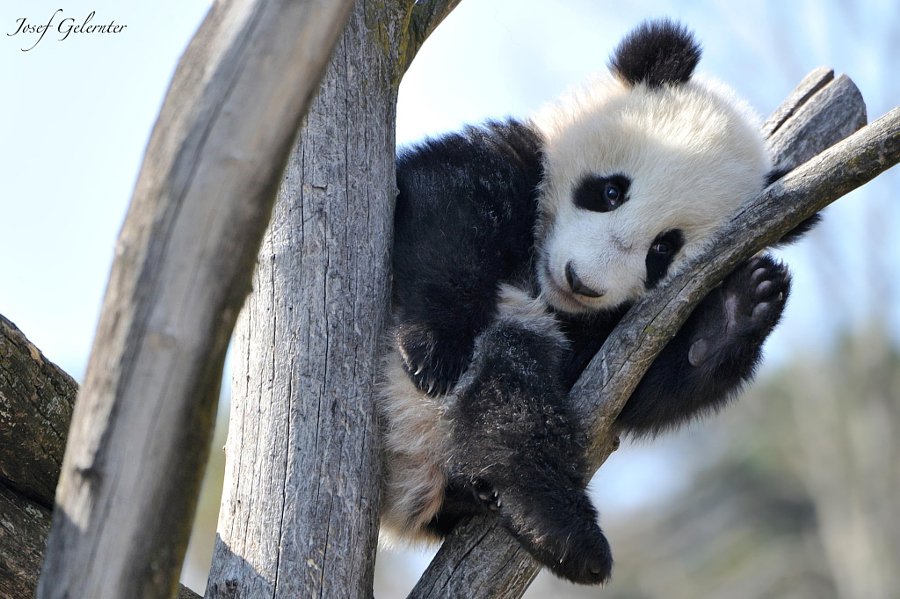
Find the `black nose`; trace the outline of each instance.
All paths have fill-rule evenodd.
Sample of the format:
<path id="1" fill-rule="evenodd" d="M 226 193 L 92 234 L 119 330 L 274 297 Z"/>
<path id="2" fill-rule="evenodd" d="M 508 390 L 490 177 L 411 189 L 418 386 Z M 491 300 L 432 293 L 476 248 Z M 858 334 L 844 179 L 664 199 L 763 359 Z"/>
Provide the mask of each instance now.
<path id="1" fill-rule="evenodd" d="M 580 279 L 574 269 L 570 260 L 565 267 L 565 271 L 566 279 L 571 289 L 574 293 L 588 297 L 595 298 L 602 297 L 603 293 L 594 290 L 585 285 Z"/>

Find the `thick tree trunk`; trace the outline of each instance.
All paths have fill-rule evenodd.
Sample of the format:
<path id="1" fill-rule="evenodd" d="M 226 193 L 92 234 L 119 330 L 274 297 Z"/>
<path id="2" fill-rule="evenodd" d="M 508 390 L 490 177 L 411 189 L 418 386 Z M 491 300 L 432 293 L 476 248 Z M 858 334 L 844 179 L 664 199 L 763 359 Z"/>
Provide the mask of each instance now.
<path id="1" fill-rule="evenodd" d="M 215 4 L 181 59 L 149 143 L 134 194 L 120 237 L 84 384 L 76 406 L 57 493 L 52 529 L 37 594 L 37 598 L 168 598 L 175 593 L 209 447 L 225 353 L 237 314 L 248 291 L 256 254 L 271 211 L 278 182 L 303 115 L 352 5 L 351 0 L 332 2 L 269 0 L 237 0 Z"/>
<path id="2" fill-rule="evenodd" d="M 363 3 L 358 3 L 336 51 L 288 164 L 271 223 L 261 249 L 252 288 L 235 330 L 230 426 L 226 450 L 226 480 L 207 597 L 369 597 L 377 531 L 380 469 L 373 402 L 380 331 L 387 317 L 394 136 L 394 71 L 380 44 L 394 36 L 395 18 L 370 22 Z"/>
<path id="3" fill-rule="evenodd" d="M 379 437 L 373 400 L 389 311 L 393 200 L 395 195 L 394 140 L 396 93 L 400 77 L 425 37 L 458 1 L 393 1 L 374 3 L 359 0 L 333 58 L 289 162 L 272 221 L 261 250 L 253 287 L 236 329 L 230 430 L 226 450 L 226 480 L 207 598 L 331 597 L 369 599 L 371 592 L 380 503 Z"/>

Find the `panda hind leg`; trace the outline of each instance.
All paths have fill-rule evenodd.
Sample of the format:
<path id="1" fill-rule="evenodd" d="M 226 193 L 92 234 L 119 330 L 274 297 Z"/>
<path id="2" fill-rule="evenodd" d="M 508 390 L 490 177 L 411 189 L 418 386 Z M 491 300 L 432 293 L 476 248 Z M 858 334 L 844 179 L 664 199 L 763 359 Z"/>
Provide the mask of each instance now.
<path id="1" fill-rule="evenodd" d="M 790 289 L 790 276 L 786 267 L 766 254 L 742 264 L 701 302 L 680 330 L 655 360 L 619 416 L 618 423 L 635 435 L 654 435 L 721 407 L 740 390 L 742 384 L 752 379 L 761 357 L 762 344 L 780 320 Z"/>
<path id="2" fill-rule="evenodd" d="M 428 527 L 440 534 L 450 530 L 463 516 L 490 513 L 536 559 L 556 575 L 579 584 L 601 584 L 608 580 L 613 563 L 609 544 L 598 523 L 598 515 L 586 491 L 586 462 L 587 434 L 578 415 L 570 405 L 558 373 L 567 343 L 556 320 L 543 304 L 520 289 L 502 285 L 499 295 L 498 317 L 477 339 L 472 364 L 454 392 L 454 403 L 448 413 L 453 429 L 448 469 L 448 483 L 442 508 Z"/>

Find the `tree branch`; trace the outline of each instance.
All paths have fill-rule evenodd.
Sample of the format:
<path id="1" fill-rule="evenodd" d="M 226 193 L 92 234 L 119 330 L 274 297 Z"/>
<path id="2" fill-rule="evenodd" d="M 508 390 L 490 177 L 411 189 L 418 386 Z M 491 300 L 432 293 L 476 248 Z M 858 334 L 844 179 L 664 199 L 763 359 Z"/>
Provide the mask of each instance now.
<path id="1" fill-rule="evenodd" d="M 35 593 L 50 525 L 54 493 L 59 475 L 78 386 L 71 377 L 42 354 L 12 322 L 0 315 L 0 429 L 5 433 L 0 439 L 0 599 L 32 599 Z M 177 599 L 194 599 L 200 597 L 182 585 Z"/>
<path id="2" fill-rule="evenodd" d="M 0 482 L 0 599 L 32 599 L 36 587 L 43 557 L 44 543 L 50 528 L 51 513 L 49 509 L 24 497 Z"/>
<path id="3" fill-rule="evenodd" d="M 459 4 L 461 0 L 406 0 L 409 12 L 409 17 L 404 34 L 401 38 L 400 47 L 399 64 L 401 76 L 408 69 L 417 53 L 425 41 L 449 13 Z"/>
<path id="4" fill-rule="evenodd" d="M 595 357 L 571 392 L 572 402 L 585 412 L 594 441 L 590 453 L 592 469 L 598 468 L 618 445 L 618 432 L 613 427 L 614 420 L 653 359 L 675 333 L 697 303 L 739 263 L 780 238 L 807 217 L 900 161 L 900 108 L 798 168 L 766 190 L 732 220 L 715 243 L 681 275 L 637 304 L 625 317 Z M 409 596 L 413 598 L 457 596 L 484 598 L 520 598 L 540 567 L 493 521 L 477 517 L 453 532 Z M 865 121 L 865 108 L 858 91 L 845 76 L 832 80 L 832 71 L 819 69 L 809 75 L 764 125 L 779 165 L 793 167 L 859 128 Z"/>
<path id="5" fill-rule="evenodd" d="M 77 388 L 75 381 L 67 374 L 43 355 L 12 322 L 0 315 L 0 432 L 0 479 L 16 490 L 48 509 L 52 508 Z"/>

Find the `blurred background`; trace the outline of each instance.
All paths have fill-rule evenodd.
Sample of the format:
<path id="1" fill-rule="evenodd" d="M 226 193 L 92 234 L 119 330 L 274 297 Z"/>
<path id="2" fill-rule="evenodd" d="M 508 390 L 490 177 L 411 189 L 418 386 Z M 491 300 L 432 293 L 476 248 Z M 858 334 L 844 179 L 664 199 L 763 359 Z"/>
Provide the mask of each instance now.
<path id="1" fill-rule="evenodd" d="M 618 562 L 612 584 L 603 590 L 578 588 L 541 573 L 527 597 L 878 599 L 900 598 L 900 308 L 900 245 L 892 239 L 900 224 L 900 174 L 894 169 L 828 208 L 824 223 L 797 246 L 781 253 L 794 271 L 795 287 L 783 324 L 766 345 L 766 363 L 753 387 L 722 415 L 652 443 L 624 443 L 593 480 L 592 489 Z M 117 3 L 110 0 L 69 0 L 63 14 L 79 21 L 96 10 L 95 23 L 127 24 L 121 35 L 81 35 L 61 42 L 49 35 L 33 49 L 15 31 L 17 18 L 42 23 L 60 6 L 44 0 L 8 0 L 0 6 L 0 122 L 0 274 L 0 313 L 15 322 L 38 347 L 77 379 L 83 375 L 116 238 L 152 126 L 176 62 L 209 6 L 208 0 L 159 0 L 154 3 Z M 862 90 L 871 122 L 900 102 L 900 5 L 894 0 L 848 0 L 731 2 L 727 0 L 637 0 L 627 3 L 590 0 L 464 0 L 426 43 L 401 85 L 397 124 L 399 145 L 492 117 L 525 116 L 569 87 L 604 69 L 608 55 L 622 36 L 643 18 L 668 15 L 682 20 L 695 31 L 705 50 L 699 69 L 729 83 L 765 117 L 772 112 L 807 72 L 822 64 L 849 75 Z M 227 383 L 211 460 L 182 580 L 202 594 L 211 553 L 221 485 L 227 404 Z M 428 552 L 384 550 L 379 554 L 375 596 L 379 599 L 404 598 L 430 557 Z"/>

